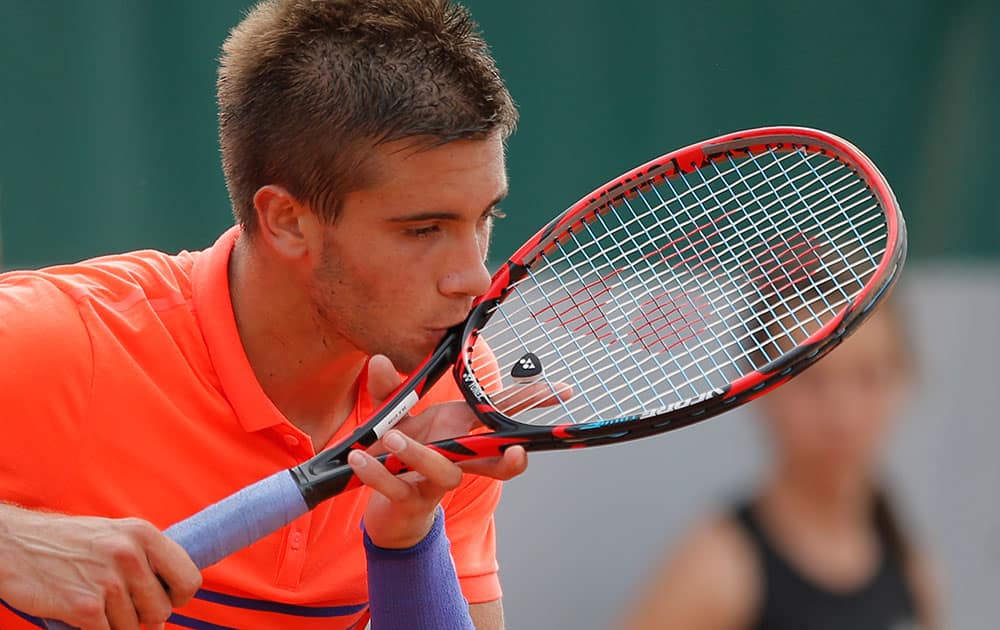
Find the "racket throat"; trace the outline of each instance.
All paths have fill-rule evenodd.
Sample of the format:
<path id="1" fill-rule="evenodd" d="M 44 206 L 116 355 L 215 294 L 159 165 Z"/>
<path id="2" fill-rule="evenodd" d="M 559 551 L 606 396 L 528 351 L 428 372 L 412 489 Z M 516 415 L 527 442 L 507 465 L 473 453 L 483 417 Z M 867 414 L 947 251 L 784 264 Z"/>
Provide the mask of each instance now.
<path id="1" fill-rule="evenodd" d="M 322 454 L 289 470 L 306 504 L 310 510 L 325 500 L 348 490 L 360 484 L 354 476 L 353 471 L 346 463 L 346 454 L 342 458 L 320 458 Z M 352 487 L 351 480 L 355 482 Z"/>

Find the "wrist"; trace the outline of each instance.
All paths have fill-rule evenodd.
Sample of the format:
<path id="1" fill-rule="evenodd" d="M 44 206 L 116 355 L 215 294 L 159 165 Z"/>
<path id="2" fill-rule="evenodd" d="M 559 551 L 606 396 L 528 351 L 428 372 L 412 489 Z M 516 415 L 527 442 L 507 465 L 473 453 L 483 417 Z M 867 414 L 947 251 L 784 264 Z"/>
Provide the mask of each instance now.
<path id="1" fill-rule="evenodd" d="M 18 568 L 19 564 L 18 559 L 23 553 L 23 544 L 18 538 L 21 532 L 26 531 L 25 524 L 29 531 L 36 529 L 36 523 L 30 522 L 36 518 L 35 513 L 10 503 L 0 503 L 0 588 L 4 587 L 10 581 L 16 581 L 19 577 Z"/>
<path id="2" fill-rule="evenodd" d="M 373 532 L 366 517 L 363 526 L 366 540 L 379 549 L 386 550 L 404 550 L 419 545 L 432 532 L 438 519 L 438 514 L 440 507 L 434 511 L 417 519 L 395 519 L 386 526 L 380 522 Z"/>
<path id="3" fill-rule="evenodd" d="M 424 538 L 408 548 L 384 548 L 377 545 L 365 534 L 372 630 L 473 630 L 473 626 L 466 599 L 461 591 L 444 526 L 444 512 L 438 507 L 430 529 Z"/>
<path id="4" fill-rule="evenodd" d="M 426 530 L 418 537 L 411 535 L 404 537 L 398 537 L 388 538 L 388 544 L 384 544 L 387 537 L 373 538 L 368 530 L 367 525 L 363 522 L 362 527 L 366 552 L 377 557 L 382 553 L 386 557 L 401 557 L 420 553 L 427 550 L 439 537 L 444 535 L 443 518 L 443 511 L 439 506 L 428 518 Z M 414 539 L 408 544 L 399 544 L 411 538 Z"/>

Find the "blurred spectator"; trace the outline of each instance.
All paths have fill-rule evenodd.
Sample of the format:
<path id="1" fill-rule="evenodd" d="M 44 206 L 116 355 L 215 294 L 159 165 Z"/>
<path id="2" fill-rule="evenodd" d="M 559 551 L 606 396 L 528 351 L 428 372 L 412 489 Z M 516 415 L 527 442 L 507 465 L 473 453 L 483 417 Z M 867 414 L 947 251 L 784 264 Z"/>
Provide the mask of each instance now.
<path id="1" fill-rule="evenodd" d="M 624 627 L 633 630 L 673 629 L 692 630 L 802 630 L 825 629 L 874 630 L 925 630 L 939 627 L 938 589 L 925 552 L 897 518 L 879 478 L 881 449 L 909 385 L 912 361 L 898 310 L 890 302 L 829 356 L 754 404 L 772 452 L 770 469 L 751 497 L 726 511 L 697 523 L 649 578 L 646 589 L 628 608 Z"/>

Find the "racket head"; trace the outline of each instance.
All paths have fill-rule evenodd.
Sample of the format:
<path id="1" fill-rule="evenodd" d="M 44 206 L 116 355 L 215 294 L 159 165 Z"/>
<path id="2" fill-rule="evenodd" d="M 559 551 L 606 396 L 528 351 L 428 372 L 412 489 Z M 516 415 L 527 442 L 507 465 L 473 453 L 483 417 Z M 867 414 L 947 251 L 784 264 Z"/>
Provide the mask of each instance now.
<path id="1" fill-rule="evenodd" d="M 495 274 L 491 288 L 472 305 L 454 370 L 466 398 L 483 422 L 496 430 L 532 436 L 537 449 L 621 441 L 677 428 L 717 415 L 775 388 L 825 355 L 864 320 L 897 280 L 906 254 L 906 226 L 892 190 L 873 162 L 849 142 L 823 131 L 797 127 L 771 127 L 732 133 L 669 153 L 628 172 L 587 195 L 529 239 Z M 511 404 L 510 392 L 522 391 L 527 380 L 549 406 Z"/>

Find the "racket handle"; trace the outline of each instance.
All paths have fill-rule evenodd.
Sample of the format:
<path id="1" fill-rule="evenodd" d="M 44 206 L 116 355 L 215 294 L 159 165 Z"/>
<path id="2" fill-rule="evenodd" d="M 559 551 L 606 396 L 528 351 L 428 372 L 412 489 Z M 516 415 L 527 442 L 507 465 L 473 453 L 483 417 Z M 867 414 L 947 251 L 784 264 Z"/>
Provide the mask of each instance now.
<path id="1" fill-rule="evenodd" d="M 183 547 L 199 569 L 205 569 L 288 524 L 309 510 L 296 483 L 286 469 L 248 486 L 168 528 L 164 533 Z"/>
<path id="2" fill-rule="evenodd" d="M 250 485 L 168 528 L 164 533 L 183 547 L 200 570 L 216 563 L 286 525 L 309 510 L 296 483 L 286 469 L 269 477 Z M 63 622 L 46 620 L 46 627 L 52 630 L 63 630 L 73 628 Z"/>

